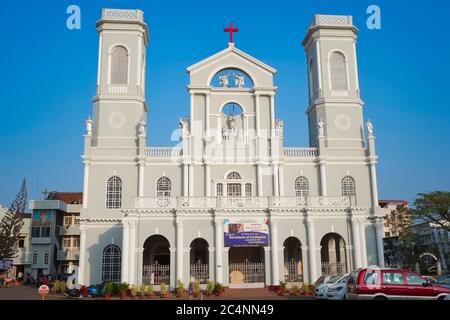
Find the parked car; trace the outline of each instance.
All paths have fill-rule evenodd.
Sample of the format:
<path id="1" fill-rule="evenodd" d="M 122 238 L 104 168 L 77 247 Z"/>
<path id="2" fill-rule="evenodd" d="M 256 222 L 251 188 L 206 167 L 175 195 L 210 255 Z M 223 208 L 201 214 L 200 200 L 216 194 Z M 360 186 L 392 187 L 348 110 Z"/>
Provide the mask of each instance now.
<path id="1" fill-rule="evenodd" d="M 338 276 L 338 274 L 333 274 L 329 275 L 323 275 L 318 278 L 314 283 L 314 287 L 316 287 L 324 283 L 325 283 L 329 282 L 331 278 Z"/>
<path id="2" fill-rule="evenodd" d="M 349 279 L 350 275 L 351 274 L 346 274 L 332 284 L 331 283 L 328 287 L 327 298 L 330 300 L 346 300 L 347 298 L 347 283 Z"/>
<path id="3" fill-rule="evenodd" d="M 446 274 L 448 275 L 442 275 L 437 278 L 435 282 L 436 285 L 450 289 L 450 274 Z"/>
<path id="4" fill-rule="evenodd" d="M 315 286 L 315 289 L 314 296 L 319 299 L 327 299 L 328 287 L 343 277 L 342 275 L 337 275 L 333 276 L 329 276 L 325 277 L 322 283 Z"/>
<path id="5" fill-rule="evenodd" d="M 427 299 L 444 300 L 450 293 L 450 289 L 431 283 L 422 277 L 412 271 L 400 269 L 394 269 L 378 268 L 374 269 L 368 268 L 362 268 L 351 273 L 347 284 L 347 295 L 348 299 L 363 299 L 386 300 L 397 299 L 404 300 Z"/>

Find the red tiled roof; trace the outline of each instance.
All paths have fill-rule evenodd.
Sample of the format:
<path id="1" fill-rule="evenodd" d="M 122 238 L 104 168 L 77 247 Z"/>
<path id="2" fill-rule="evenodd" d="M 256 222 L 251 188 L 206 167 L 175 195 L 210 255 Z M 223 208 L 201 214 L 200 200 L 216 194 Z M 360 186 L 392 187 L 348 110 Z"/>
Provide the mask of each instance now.
<path id="1" fill-rule="evenodd" d="M 67 204 L 82 204 L 83 194 L 82 192 L 60 192 L 54 191 L 56 192 L 49 192 L 48 197 L 47 195 L 47 200 L 59 200 L 64 202 Z"/>
<path id="2" fill-rule="evenodd" d="M 379 200 L 379 205 L 381 206 L 390 204 L 403 205 L 408 205 L 409 202 L 405 200 Z"/>

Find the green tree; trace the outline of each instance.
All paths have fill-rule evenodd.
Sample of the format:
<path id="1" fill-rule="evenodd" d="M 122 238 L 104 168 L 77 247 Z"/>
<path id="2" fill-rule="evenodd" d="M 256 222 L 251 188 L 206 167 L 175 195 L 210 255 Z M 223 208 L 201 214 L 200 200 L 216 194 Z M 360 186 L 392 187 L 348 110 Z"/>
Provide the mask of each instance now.
<path id="1" fill-rule="evenodd" d="M 421 217 L 427 221 L 431 222 L 448 231 L 450 231 L 450 192 L 438 191 L 427 193 L 427 194 L 422 193 L 418 194 L 418 196 L 414 204 L 416 208 L 414 211 L 415 216 Z"/>
<path id="2" fill-rule="evenodd" d="M 22 215 L 25 211 L 27 199 L 26 182 L 24 178 L 19 192 L 14 200 L 11 205 L 6 212 L 0 223 L 0 260 L 8 258 L 13 258 L 17 256 L 18 250 L 18 244 L 20 232 L 22 227 L 24 223 L 22 217 Z"/>

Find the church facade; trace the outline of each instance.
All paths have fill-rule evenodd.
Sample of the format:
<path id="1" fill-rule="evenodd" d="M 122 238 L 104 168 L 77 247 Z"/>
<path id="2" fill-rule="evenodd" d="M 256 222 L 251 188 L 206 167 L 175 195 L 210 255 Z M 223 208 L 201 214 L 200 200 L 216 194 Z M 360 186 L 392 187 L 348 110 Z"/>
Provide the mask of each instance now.
<path id="1" fill-rule="evenodd" d="M 379 212 L 376 176 L 376 157 L 372 123 L 363 121 L 363 102 L 360 97 L 356 53 L 356 29 L 350 16 L 315 15 L 303 40 L 307 61 L 309 87 L 308 116 L 309 147 L 283 147 L 283 121 L 276 118 L 276 87 L 273 80 L 276 70 L 237 48 L 231 40 L 227 48 L 187 68 L 190 80 L 187 87 L 190 101 L 189 117 L 179 119 L 179 144 L 174 147 L 148 147 L 146 138 L 147 108 L 145 93 L 146 50 L 149 40 L 148 29 L 141 10 L 103 9 L 101 18 L 97 23 L 99 46 L 97 91 L 93 101 L 93 119 L 86 120 L 83 161 L 84 165 L 83 206 L 80 216 L 80 256 L 79 283 L 89 285 L 108 280 L 133 284 L 166 284 L 173 288 L 177 281 L 206 283 L 208 279 L 232 287 L 259 287 L 277 284 L 281 281 L 313 283 L 321 274 L 343 273 L 369 265 L 383 265 L 382 218 Z"/>

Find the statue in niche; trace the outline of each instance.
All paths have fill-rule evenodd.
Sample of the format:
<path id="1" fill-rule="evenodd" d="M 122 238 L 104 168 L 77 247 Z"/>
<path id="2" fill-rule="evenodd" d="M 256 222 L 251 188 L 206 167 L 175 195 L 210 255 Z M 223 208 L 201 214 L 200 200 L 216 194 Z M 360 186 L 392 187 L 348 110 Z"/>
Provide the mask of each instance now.
<path id="1" fill-rule="evenodd" d="M 275 121 L 275 129 L 278 136 L 281 137 L 283 136 L 283 121 L 280 119 L 279 119 Z"/>
<path id="2" fill-rule="evenodd" d="M 220 86 L 223 87 L 228 87 L 229 85 L 229 75 L 227 74 L 222 74 L 222 76 L 221 74 L 219 78 Z"/>
<path id="3" fill-rule="evenodd" d="M 236 74 L 235 77 L 235 86 L 239 88 L 240 88 L 244 87 L 245 83 L 244 85 L 244 76 L 240 74 Z"/>
<path id="4" fill-rule="evenodd" d="M 185 118 L 180 118 L 179 121 L 179 126 L 182 130 L 182 135 L 183 137 L 188 135 L 189 133 L 190 128 L 189 127 L 189 123 L 187 119 Z"/>
<path id="5" fill-rule="evenodd" d="M 91 136 L 92 136 L 92 126 L 93 122 L 90 118 L 89 116 L 85 121 L 86 131 L 86 135 Z"/>
<path id="6" fill-rule="evenodd" d="M 369 138 L 373 138 L 374 137 L 373 132 L 374 134 L 373 130 L 373 126 L 370 120 L 371 119 L 369 119 L 366 124 L 368 132 L 368 136 Z"/>
<path id="7" fill-rule="evenodd" d="M 143 137 L 146 136 L 146 124 L 144 120 L 140 120 L 142 121 L 139 121 L 138 126 L 138 135 L 139 137 Z"/>
<path id="8" fill-rule="evenodd" d="M 224 140 L 227 140 L 229 136 L 236 136 L 235 120 L 235 116 L 233 112 L 231 112 L 227 117 L 226 124 L 227 125 L 222 128 L 222 135 Z"/>
<path id="9" fill-rule="evenodd" d="M 319 122 L 317 124 L 318 132 L 318 136 L 319 138 L 323 138 L 324 136 L 324 131 L 325 123 L 321 120 L 323 119 L 319 119 Z"/>

